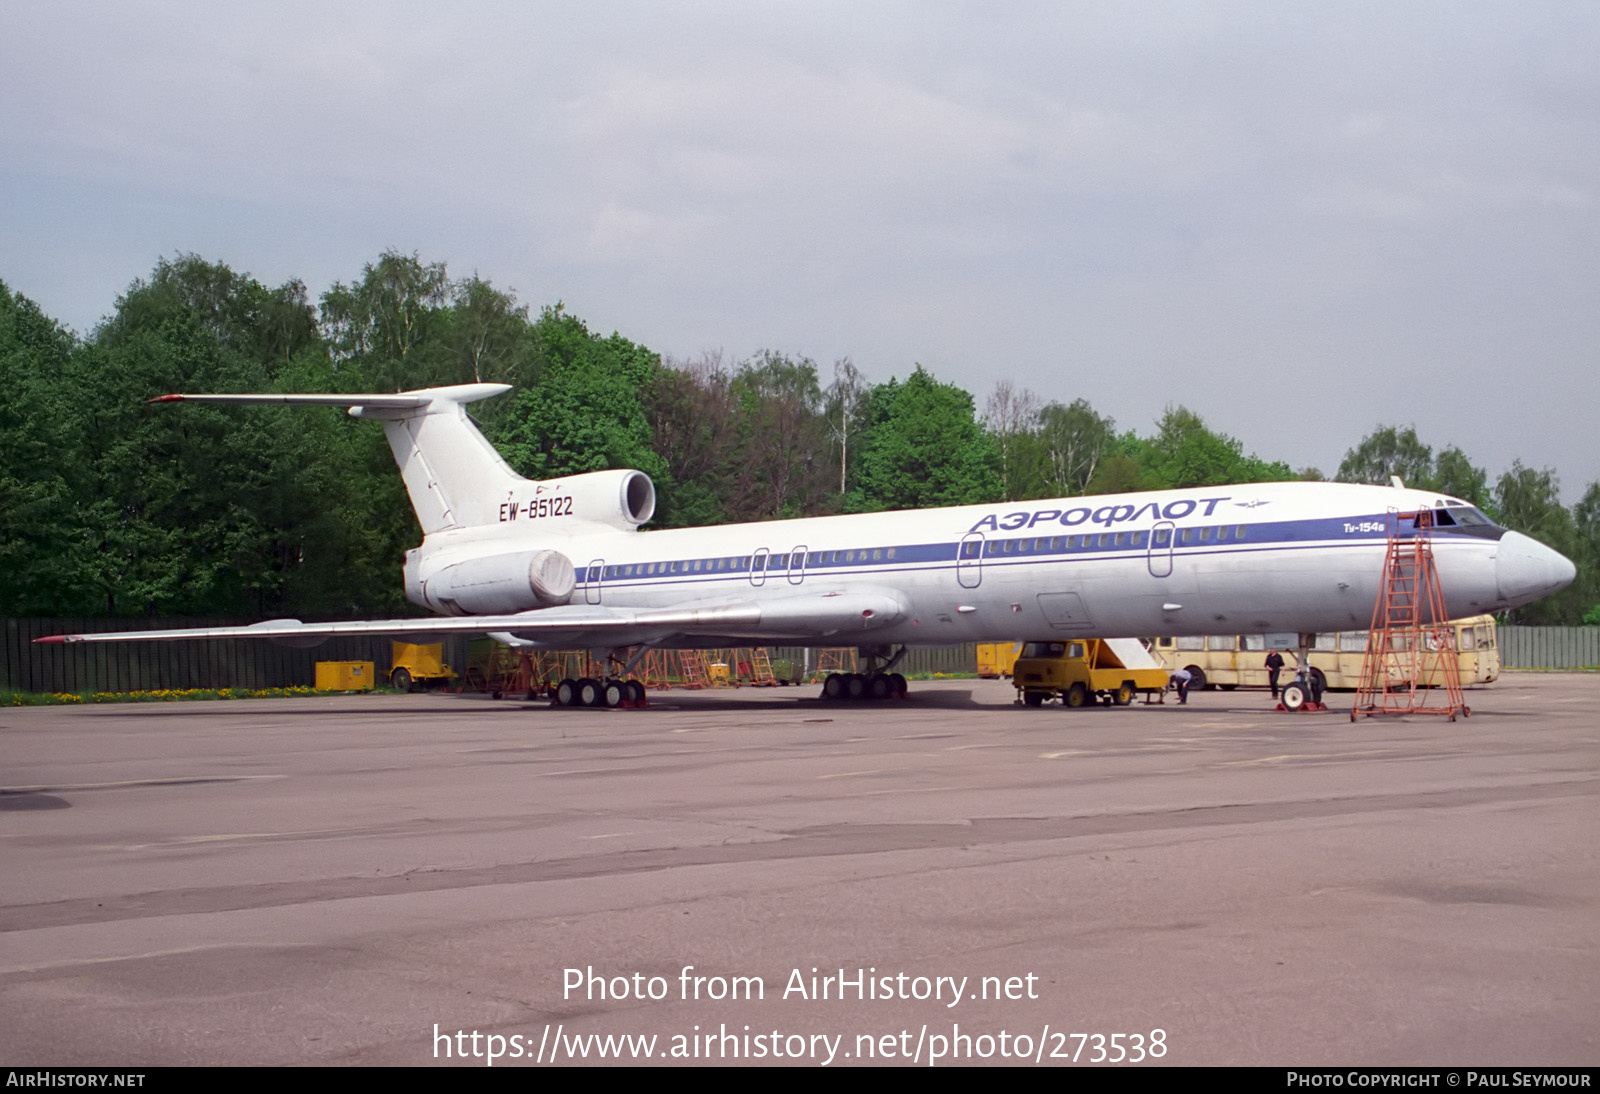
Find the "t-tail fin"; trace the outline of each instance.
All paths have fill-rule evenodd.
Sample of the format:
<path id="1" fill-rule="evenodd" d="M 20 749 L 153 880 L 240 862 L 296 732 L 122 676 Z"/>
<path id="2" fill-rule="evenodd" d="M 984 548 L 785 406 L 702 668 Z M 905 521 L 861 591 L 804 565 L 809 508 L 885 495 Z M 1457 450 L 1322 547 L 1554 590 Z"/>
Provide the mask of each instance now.
<path id="1" fill-rule="evenodd" d="M 343 406 L 353 417 L 381 420 L 424 535 L 455 528 L 493 523 L 501 519 L 506 497 L 529 481 L 516 474 L 470 420 L 465 405 L 510 391 L 510 385 L 481 383 L 418 390 L 392 394 L 179 394 L 163 396 L 153 401 L 175 401 Z"/>

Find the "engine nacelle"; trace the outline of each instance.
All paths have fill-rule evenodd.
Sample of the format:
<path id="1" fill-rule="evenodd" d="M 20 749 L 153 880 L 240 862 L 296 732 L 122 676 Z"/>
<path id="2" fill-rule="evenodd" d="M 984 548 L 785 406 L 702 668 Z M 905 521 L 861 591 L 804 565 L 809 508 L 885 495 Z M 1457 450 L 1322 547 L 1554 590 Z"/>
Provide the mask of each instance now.
<path id="1" fill-rule="evenodd" d="M 459 562 L 445 567 L 420 582 L 420 604 L 436 611 L 451 615 L 506 614 L 566 603 L 575 588 L 575 572 L 571 560 L 559 551 L 540 549 L 515 552 Z"/>

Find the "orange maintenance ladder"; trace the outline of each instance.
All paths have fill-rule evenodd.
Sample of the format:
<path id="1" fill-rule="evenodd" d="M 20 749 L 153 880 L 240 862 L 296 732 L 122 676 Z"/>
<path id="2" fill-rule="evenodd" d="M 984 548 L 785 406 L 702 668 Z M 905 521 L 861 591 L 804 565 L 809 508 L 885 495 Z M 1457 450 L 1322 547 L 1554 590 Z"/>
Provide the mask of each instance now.
<path id="1" fill-rule="evenodd" d="M 1351 720 L 1363 715 L 1424 713 L 1447 715 L 1450 721 L 1471 714 L 1464 701 L 1454 641 L 1454 628 L 1448 625 L 1431 542 L 1433 514 L 1429 508 L 1410 513 L 1390 512 L 1385 563 Z M 1430 693 L 1439 690 L 1425 687 L 1430 659 L 1439 665 L 1438 677 L 1444 681 L 1443 703 L 1430 705 Z"/>

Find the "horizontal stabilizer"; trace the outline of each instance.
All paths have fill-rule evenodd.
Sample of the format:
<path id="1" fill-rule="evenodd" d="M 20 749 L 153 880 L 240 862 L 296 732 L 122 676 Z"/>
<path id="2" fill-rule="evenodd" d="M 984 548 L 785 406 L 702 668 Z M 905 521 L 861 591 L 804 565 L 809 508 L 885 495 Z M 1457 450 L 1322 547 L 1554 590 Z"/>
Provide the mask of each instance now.
<path id="1" fill-rule="evenodd" d="M 515 473 L 469 419 L 464 405 L 508 392 L 510 384 L 474 383 L 391 393 L 300 394 L 260 393 L 218 394 L 170 394 L 151 399 L 152 403 L 177 402 L 345 407 L 352 417 L 380 420 L 424 534 L 460 527 L 494 523 L 510 491 L 526 481 Z"/>
<path id="2" fill-rule="evenodd" d="M 272 393 L 206 394 L 173 393 L 149 399 L 151 403 L 178 402 L 353 407 L 368 407 L 391 410 L 418 410 L 436 402 L 467 403 L 479 401 L 510 390 L 510 384 L 469 384 L 397 393 L 338 393 L 294 394 Z"/>

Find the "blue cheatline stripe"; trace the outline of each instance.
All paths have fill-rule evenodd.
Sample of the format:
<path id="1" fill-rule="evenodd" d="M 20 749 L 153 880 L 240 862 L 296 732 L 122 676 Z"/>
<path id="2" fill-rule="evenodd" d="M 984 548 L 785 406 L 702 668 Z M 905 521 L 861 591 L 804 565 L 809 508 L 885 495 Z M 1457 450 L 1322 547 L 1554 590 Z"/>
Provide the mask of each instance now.
<path id="1" fill-rule="evenodd" d="M 1205 542 L 1182 542 L 1183 527 L 1174 528 L 1173 554 L 1188 557 L 1256 554 L 1288 548 L 1297 550 L 1367 546 L 1387 541 L 1386 516 L 1371 515 L 1348 518 L 1328 518 L 1248 524 L 1194 524 L 1186 529 L 1197 533 L 1203 527 L 1214 534 Z M 982 555 L 960 560 L 975 568 L 1014 567 L 1044 560 L 1094 562 L 1145 555 L 1151 551 L 1151 528 L 1116 531 L 1074 532 L 1051 536 L 986 537 Z M 909 569 L 926 572 L 956 569 L 962 540 L 933 543 L 887 545 L 807 551 L 803 571 L 807 575 L 867 577 Z M 607 565 L 601 585 L 621 590 L 729 582 L 749 588 L 752 554 L 717 557 L 734 560 L 729 568 L 689 571 L 681 568 L 718 560 L 655 560 L 656 574 L 617 576 L 623 565 L 648 566 L 650 562 Z M 787 582 L 795 567 L 766 569 L 763 586 Z M 1478 537 L 1448 529 L 1434 529 L 1435 536 L 1462 541 Z M 583 584 L 594 584 L 595 567 L 585 567 Z M 1218 528 L 1229 530 L 1229 540 L 1213 538 Z M 659 573 L 660 567 L 680 566 L 679 572 Z M 772 551 L 767 557 L 784 557 L 794 552 Z M 879 553 L 880 559 L 844 558 Z M 1168 545 L 1155 546 L 1156 553 L 1166 554 Z M 1120 534 L 1128 540 L 1119 546 L 1113 538 Z M 1086 535 L 1094 545 L 1081 547 Z M 1030 544 L 1029 551 L 1019 549 L 1023 542 Z"/>

